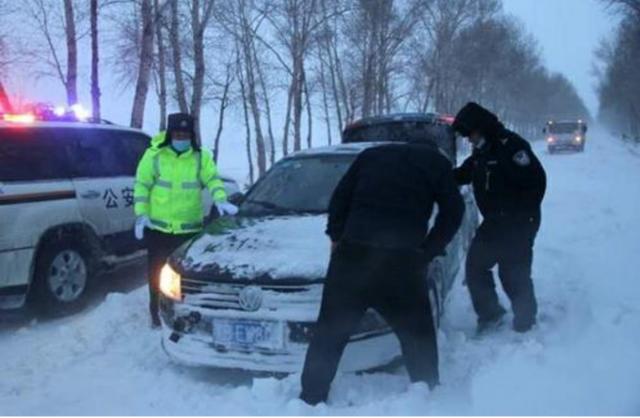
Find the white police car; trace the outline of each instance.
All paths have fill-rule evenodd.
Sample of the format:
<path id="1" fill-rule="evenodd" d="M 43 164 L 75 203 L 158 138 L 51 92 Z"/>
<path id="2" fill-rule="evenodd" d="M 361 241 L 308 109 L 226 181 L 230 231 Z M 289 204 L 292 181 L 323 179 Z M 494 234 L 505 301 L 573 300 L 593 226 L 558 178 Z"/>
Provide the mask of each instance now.
<path id="1" fill-rule="evenodd" d="M 135 218 L 133 210 L 133 183 L 138 160 L 150 143 L 150 137 L 141 131 L 111 124 L 64 121 L 37 121 L 32 116 L 10 115 L 0 115 L 0 309 L 18 308 L 28 300 L 46 313 L 59 312 L 81 305 L 85 294 L 92 281 L 102 269 L 142 254 L 139 242 L 135 241 L 132 230 Z M 239 192 L 236 182 L 224 178 L 227 191 L 231 194 Z M 205 204 L 210 205 L 210 198 L 205 197 Z"/>

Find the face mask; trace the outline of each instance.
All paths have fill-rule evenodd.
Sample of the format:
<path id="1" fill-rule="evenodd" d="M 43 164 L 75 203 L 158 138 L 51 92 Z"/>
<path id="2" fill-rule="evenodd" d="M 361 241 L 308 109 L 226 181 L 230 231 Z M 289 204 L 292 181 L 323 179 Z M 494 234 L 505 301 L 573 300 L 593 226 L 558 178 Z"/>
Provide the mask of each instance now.
<path id="1" fill-rule="evenodd" d="M 191 146 L 191 140 L 189 139 L 183 139 L 179 140 L 175 139 L 171 141 L 172 146 L 176 151 L 181 152 L 187 151 Z"/>

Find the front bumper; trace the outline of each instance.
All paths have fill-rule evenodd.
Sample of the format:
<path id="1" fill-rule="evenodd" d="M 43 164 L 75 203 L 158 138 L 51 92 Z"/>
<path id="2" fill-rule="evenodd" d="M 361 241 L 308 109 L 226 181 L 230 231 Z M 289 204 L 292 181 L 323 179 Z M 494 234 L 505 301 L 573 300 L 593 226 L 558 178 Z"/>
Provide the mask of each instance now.
<path id="1" fill-rule="evenodd" d="M 171 301 L 163 297 L 161 302 L 162 310 L 162 346 L 170 358 L 178 363 L 191 366 L 205 366 L 261 372 L 280 373 L 296 373 L 302 370 L 308 345 L 308 338 L 293 335 L 292 330 L 301 323 L 306 323 L 310 320 L 315 321 L 317 310 L 300 310 L 288 312 L 248 312 L 225 309 L 208 309 Z M 226 319 L 264 321 L 280 321 L 284 323 L 285 334 L 283 346 L 276 350 L 254 349 L 237 349 L 215 345 L 212 328 L 213 319 Z M 340 371 L 360 371 L 372 369 L 391 363 L 400 356 L 400 348 L 398 340 L 388 327 L 358 333 L 352 337 L 345 350 L 340 366 Z M 196 311 L 199 318 L 197 323 L 181 331 L 176 331 L 176 320 L 193 315 Z"/>
<path id="2" fill-rule="evenodd" d="M 571 140 L 565 141 L 556 141 L 547 143 L 548 149 L 555 150 L 581 150 L 584 146 L 584 142 L 579 142 Z"/>

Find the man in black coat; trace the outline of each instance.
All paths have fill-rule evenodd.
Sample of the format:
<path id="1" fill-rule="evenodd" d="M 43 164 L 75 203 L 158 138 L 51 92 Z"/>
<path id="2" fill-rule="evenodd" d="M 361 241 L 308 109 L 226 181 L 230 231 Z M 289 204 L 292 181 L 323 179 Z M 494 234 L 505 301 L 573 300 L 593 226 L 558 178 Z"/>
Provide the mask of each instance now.
<path id="1" fill-rule="evenodd" d="M 327 232 L 332 242 L 332 255 L 324 288 L 320 313 L 307 354 L 302 377 L 301 399 L 310 404 L 326 401 L 331 383 L 334 377 L 343 351 L 352 333 L 368 308 L 373 308 L 382 315 L 398 336 L 411 381 L 424 381 L 432 388 L 439 382 L 437 344 L 428 295 L 425 271 L 427 264 L 436 256 L 442 254 L 459 227 L 464 211 L 464 204 L 452 175 L 451 164 L 432 144 L 394 144 L 369 148 L 358 156 L 335 190 L 330 202 Z M 439 206 L 434 228 L 429 233 L 428 224 L 435 202 Z"/>
<path id="2" fill-rule="evenodd" d="M 491 270 L 497 263 L 499 276 L 503 287 L 510 300 L 514 315 L 513 328 L 519 332 L 527 332 L 536 323 L 537 305 L 531 275 L 534 241 L 541 222 L 541 205 L 546 187 L 546 175 L 540 162 L 533 152 L 528 142 L 515 133 L 506 129 L 496 116 L 476 103 L 469 103 L 461 108 L 452 127 L 463 136 L 468 137 L 474 148 L 472 154 L 454 173 L 458 184 L 472 184 L 477 204 L 484 219 L 477 231 L 467 255 L 466 268 L 466 279 L 478 320 L 478 330 L 482 331 L 501 322 L 505 309 L 499 304 Z"/>

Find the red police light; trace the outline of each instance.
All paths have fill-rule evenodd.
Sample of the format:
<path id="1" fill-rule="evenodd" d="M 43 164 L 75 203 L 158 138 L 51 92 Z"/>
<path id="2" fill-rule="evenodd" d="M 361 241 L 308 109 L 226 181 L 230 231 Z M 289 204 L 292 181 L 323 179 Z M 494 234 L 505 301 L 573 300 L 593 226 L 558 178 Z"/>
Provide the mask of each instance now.
<path id="1" fill-rule="evenodd" d="M 450 115 L 441 115 L 439 119 L 443 122 L 447 124 L 451 125 L 454 123 L 455 119 L 455 117 Z"/>

